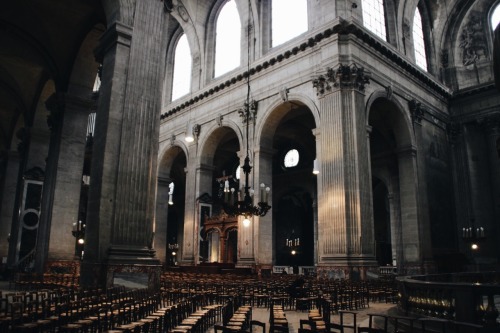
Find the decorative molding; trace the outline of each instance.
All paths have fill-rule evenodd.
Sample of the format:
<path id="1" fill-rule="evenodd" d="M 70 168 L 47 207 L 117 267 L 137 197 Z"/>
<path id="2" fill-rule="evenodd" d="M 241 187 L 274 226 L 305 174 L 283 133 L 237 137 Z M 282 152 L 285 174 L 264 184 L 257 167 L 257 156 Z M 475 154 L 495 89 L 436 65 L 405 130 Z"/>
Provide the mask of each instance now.
<path id="1" fill-rule="evenodd" d="M 223 116 L 219 113 L 216 118 L 217 119 L 215 119 L 218 126 L 221 127 L 222 125 Z"/>
<path id="2" fill-rule="evenodd" d="M 354 63 L 350 65 L 344 65 L 340 63 L 337 69 L 327 68 L 326 74 L 320 75 L 315 79 L 312 80 L 313 86 L 317 90 L 317 95 L 321 96 L 333 90 L 333 88 L 348 89 L 354 89 L 363 92 L 366 84 L 369 84 L 369 75 L 365 74 L 364 67 L 359 67 Z"/>
<path id="3" fill-rule="evenodd" d="M 386 98 L 389 100 L 391 100 L 393 96 L 393 90 L 392 85 L 390 85 L 386 87 Z"/>
<path id="4" fill-rule="evenodd" d="M 176 138 L 175 134 L 172 134 L 170 138 L 170 145 L 171 147 L 174 146 Z"/>
<path id="5" fill-rule="evenodd" d="M 241 119 L 242 117 L 242 123 L 245 124 L 246 122 L 246 110 L 249 110 L 249 116 L 248 118 L 250 123 L 256 119 L 258 105 L 258 101 L 252 100 L 249 106 L 245 101 L 244 107 L 240 109 L 238 109 L 238 112 Z"/>
<path id="6" fill-rule="evenodd" d="M 287 87 L 285 86 L 281 88 L 279 92 L 280 97 L 282 100 L 284 102 L 288 101 L 288 93 L 289 91 Z"/>
<path id="7" fill-rule="evenodd" d="M 412 117 L 413 123 L 415 123 L 420 124 L 422 119 L 424 116 L 426 110 L 425 109 L 420 102 L 415 99 L 413 99 L 409 101 L 409 107 Z"/>
<path id="8" fill-rule="evenodd" d="M 485 57 L 487 53 L 486 48 L 487 43 L 485 38 L 482 20 L 476 15 L 471 15 L 469 21 L 465 26 L 460 37 L 460 41 L 459 45 L 462 49 L 462 62 L 464 66 L 474 65 L 481 57 L 481 56 Z"/>

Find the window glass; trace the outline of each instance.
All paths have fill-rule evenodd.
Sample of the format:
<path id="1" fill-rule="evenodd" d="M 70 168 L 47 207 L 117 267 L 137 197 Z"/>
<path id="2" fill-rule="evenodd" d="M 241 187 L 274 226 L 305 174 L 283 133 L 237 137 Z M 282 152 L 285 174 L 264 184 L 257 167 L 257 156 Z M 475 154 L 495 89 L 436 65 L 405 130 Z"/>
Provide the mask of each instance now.
<path id="1" fill-rule="evenodd" d="M 413 23 L 413 30 L 414 48 L 416 64 L 423 69 L 427 71 L 427 64 L 425 47 L 423 31 L 422 25 L 422 21 L 419 9 L 417 8 L 415 12 Z"/>
<path id="2" fill-rule="evenodd" d="M 226 73 L 240 65 L 240 59 L 241 23 L 235 2 L 231 0 L 224 5 L 217 19 L 216 32 L 215 61 L 215 69 L 214 76 L 217 77 Z"/>
<path id="3" fill-rule="evenodd" d="M 386 41 L 386 35 L 385 14 L 384 9 L 383 0 L 362 0 L 363 25 L 367 28 L 385 41 Z"/>
<path id="4" fill-rule="evenodd" d="M 491 22 L 492 30 L 496 30 L 495 29 L 500 22 L 500 5 L 497 5 L 495 8 L 491 17 Z"/>
<path id="5" fill-rule="evenodd" d="M 295 149 L 291 149 L 285 154 L 284 161 L 284 166 L 287 168 L 289 168 L 297 166 L 299 161 L 299 152 Z"/>
<path id="6" fill-rule="evenodd" d="M 272 47 L 279 45 L 307 31 L 308 30 L 307 11 L 307 0 L 272 0 Z"/>
<path id="7" fill-rule="evenodd" d="M 191 71 L 192 63 L 191 54 L 189 46 L 186 35 L 184 33 L 178 41 L 175 51 L 174 60 L 174 68 L 172 90 L 172 100 L 175 100 L 189 93 L 190 92 L 191 78 Z"/>

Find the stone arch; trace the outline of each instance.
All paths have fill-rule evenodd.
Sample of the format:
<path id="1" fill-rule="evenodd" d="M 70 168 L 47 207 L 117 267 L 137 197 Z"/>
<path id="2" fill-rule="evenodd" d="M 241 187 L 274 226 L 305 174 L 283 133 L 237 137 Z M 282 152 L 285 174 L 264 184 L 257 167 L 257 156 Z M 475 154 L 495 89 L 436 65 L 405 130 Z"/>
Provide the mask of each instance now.
<path id="1" fill-rule="evenodd" d="M 158 168 L 155 223 L 154 246 L 158 257 L 163 263 L 171 264 L 175 261 L 168 250 L 168 244 L 178 243 L 182 247 L 183 233 L 183 218 L 185 209 L 186 177 L 184 172 L 186 165 L 181 165 L 188 162 L 188 156 L 186 152 L 185 147 L 181 142 L 174 142 L 174 144 L 167 149 L 163 151 L 159 157 Z M 174 181 L 172 199 L 173 205 L 167 204 L 170 200 L 170 189 L 169 184 Z"/>
<path id="2" fill-rule="evenodd" d="M 401 117 L 398 122 L 396 127 L 402 130 L 398 132 L 401 144 L 400 147 L 404 147 L 415 146 L 415 139 L 413 131 L 411 130 L 412 122 L 410 114 L 407 110 L 394 95 L 393 93 L 389 93 L 387 89 L 382 91 L 381 89 L 373 92 L 369 97 L 367 101 L 365 109 L 366 111 L 366 115 L 367 127 L 369 124 L 370 114 L 373 110 L 374 103 L 377 101 L 384 100 L 392 104 L 394 108 L 394 112 L 399 113 Z"/>
<path id="3" fill-rule="evenodd" d="M 189 162 L 189 155 L 188 150 L 184 142 L 178 140 L 174 140 L 172 144 L 168 147 L 160 150 L 159 155 L 158 162 L 159 160 L 158 167 L 158 176 L 166 176 L 164 170 L 169 170 L 172 166 L 173 161 L 179 152 L 182 151 L 186 157 Z"/>
<path id="4" fill-rule="evenodd" d="M 202 164 L 211 165 L 212 161 L 209 158 L 213 159 L 216 150 L 222 138 L 230 132 L 234 133 L 238 140 L 240 149 L 243 147 L 244 140 L 242 131 L 234 121 L 230 120 L 223 120 L 221 127 L 216 124 L 211 125 L 206 131 L 203 129 L 199 138 L 198 143 L 199 147 L 201 147 L 200 153 L 198 155 L 198 159 L 197 163 Z"/>
<path id="5" fill-rule="evenodd" d="M 261 147 L 269 144 L 272 140 L 276 126 L 285 115 L 285 110 L 296 103 L 307 108 L 311 113 L 313 115 L 316 126 L 320 123 L 320 116 L 318 107 L 310 97 L 302 94 L 298 94 L 290 93 L 285 101 L 282 99 L 276 97 L 270 104 L 267 109 L 261 111 L 264 115 L 257 124 L 256 129 L 256 138 L 259 138 L 258 142 Z"/>
<path id="6" fill-rule="evenodd" d="M 409 114 L 396 99 L 379 90 L 371 95 L 367 104 L 367 119 L 370 132 L 370 148 L 371 170 L 372 175 L 381 177 L 387 186 L 388 194 L 392 194 L 390 201 L 390 222 L 392 246 L 391 252 L 393 257 L 396 261 L 399 271 L 404 271 L 420 259 L 422 248 L 419 240 L 421 236 L 418 230 L 418 215 L 419 210 L 418 199 L 418 174 L 416 168 L 416 157 L 417 151 Z M 375 181 L 372 176 L 372 201 Z"/>
<path id="7" fill-rule="evenodd" d="M 81 44 L 80 49 L 76 57 L 69 80 L 68 93 L 77 96 L 90 96 L 92 91 L 97 74 L 98 68 L 98 64 L 95 58 L 94 51 L 98 44 L 100 38 L 104 32 L 104 26 L 101 24 L 96 24 L 89 32 Z"/>

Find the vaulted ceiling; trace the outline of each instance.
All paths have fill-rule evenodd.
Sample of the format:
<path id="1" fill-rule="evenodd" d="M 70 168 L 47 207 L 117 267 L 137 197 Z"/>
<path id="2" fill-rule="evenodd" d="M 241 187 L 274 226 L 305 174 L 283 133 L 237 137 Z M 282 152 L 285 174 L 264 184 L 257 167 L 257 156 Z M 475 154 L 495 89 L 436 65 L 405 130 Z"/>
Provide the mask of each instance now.
<path id="1" fill-rule="evenodd" d="M 27 126 L 31 126 L 37 106 L 41 101 L 42 91 L 49 81 L 57 92 L 66 92 L 76 59 L 82 44 L 89 32 L 97 25 L 104 26 L 104 15 L 100 0 L 17 0 L 13 1 L 3 1 L 0 8 L 0 153 L 15 148 L 15 134 L 18 129 Z"/>

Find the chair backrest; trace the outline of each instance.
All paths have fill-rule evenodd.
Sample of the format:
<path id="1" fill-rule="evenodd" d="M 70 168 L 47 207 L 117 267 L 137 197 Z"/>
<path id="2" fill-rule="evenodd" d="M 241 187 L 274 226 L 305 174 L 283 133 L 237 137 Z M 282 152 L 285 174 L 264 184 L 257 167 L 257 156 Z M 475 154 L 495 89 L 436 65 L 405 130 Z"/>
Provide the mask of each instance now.
<path id="1" fill-rule="evenodd" d="M 283 333 L 289 333 L 289 328 L 286 326 L 276 325 L 272 325 L 271 324 L 269 333 L 276 333 L 274 332 Z"/>
<path id="2" fill-rule="evenodd" d="M 262 329 L 262 333 L 266 333 L 266 324 L 263 322 L 255 320 L 251 320 L 250 323 L 250 332 L 254 333 L 254 327 L 261 327 Z"/>

